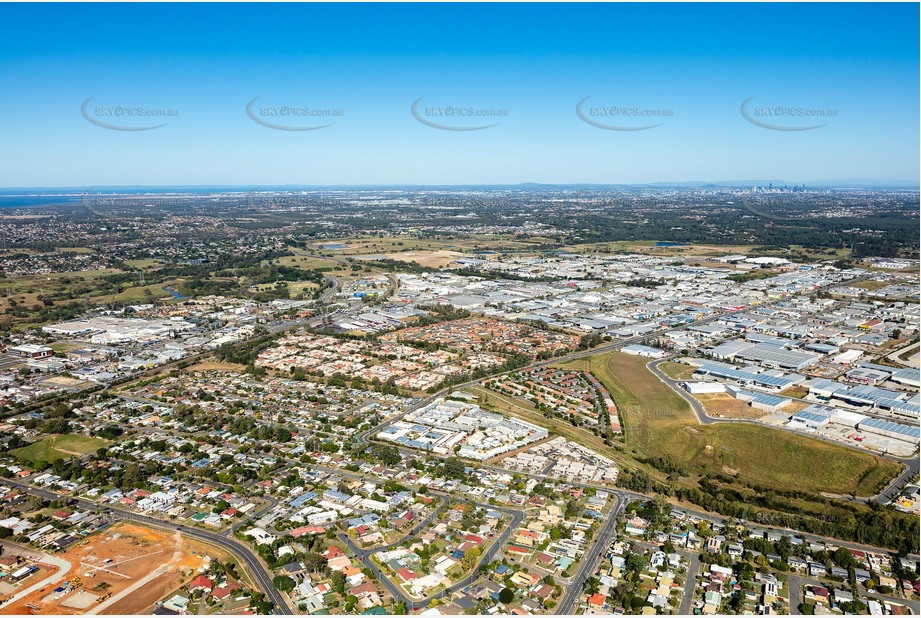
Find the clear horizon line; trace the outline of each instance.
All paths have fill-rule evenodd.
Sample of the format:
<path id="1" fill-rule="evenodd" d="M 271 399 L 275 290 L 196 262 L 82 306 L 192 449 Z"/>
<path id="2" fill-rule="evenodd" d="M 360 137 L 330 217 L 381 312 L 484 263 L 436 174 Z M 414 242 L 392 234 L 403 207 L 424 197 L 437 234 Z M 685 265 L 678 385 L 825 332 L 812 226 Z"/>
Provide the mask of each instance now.
<path id="1" fill-rule="evenodd" d="M 251 191 L 258 189 L 285 188 L 402 188 L 411 187 L 428 188 L 477 187 L 526 187 L 530 186 L 551 187 L 636 187 L 662 185 L 684 186 L 713 185 L 726 185 L 747 186 L 754 184 L 808 185 L 829 187 L 836 185 L 909 185 L 921 189 L 921 180 L 877 179 L 825 179 L 798 181 L 765 178 L 761 179 L 716 180 L 670 180 L 639 182 L 551 182 L 545 183 L 532 181 L 501 183 L 480 183 L 476 182 L 458 183 L 415 183 L 411 182 L 377 183 L 338 183 L 316 184 L 285 183 L 263 184 L 254 183 L 240 184 L 205 183 L 197 184 L 114 184 L 41 186 L 0 186 L 0 191 L 28 190 L 39 191 L 49 191 L 133 188 L 153 189 L 168 188 L 184 189 L 209 188 L 244 189 Z"/>

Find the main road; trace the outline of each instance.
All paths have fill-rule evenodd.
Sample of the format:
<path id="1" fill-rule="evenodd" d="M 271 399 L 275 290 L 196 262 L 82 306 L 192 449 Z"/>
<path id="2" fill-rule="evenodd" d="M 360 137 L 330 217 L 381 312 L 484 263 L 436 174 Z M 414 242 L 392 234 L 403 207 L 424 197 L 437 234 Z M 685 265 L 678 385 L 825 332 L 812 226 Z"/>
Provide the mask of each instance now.
<path id="1" fill-rule="evenodd" d="M 625 496 L 616 492 L 615 502 L 595 540 L 587 551 L 578 570 L 571 580 L 557 609 L 557 614 L 564 615 L 575 614 L 581 597 L 586 579 L 597 570 L 602 559 L 615 536 L 617 523 L 623 510 L 630 500 Z"/>
<path id="2" fill-rule="evenodd" d="M 513 531 L 519 527 L 526 517 L 526 511 L 478 503 L 468 498 L 456 497 L 446 493 L 432 491 L 442 496 L 443 503 L 425 520 L 429 523 L 445 508 L 451 503 L 471 503 L 478 507 L 503 513 L 511 516 L 512 520 L 502 533 L 493 542 L 480 558 L 477 566 L 466 576 L 449 587 L 429 596 L 420 599 L 411 597 L 386 574 L 374 561 L 371 557 L 373 553 L 386 550 L 402 543 L 402 540 L 384 546 L 362 549 L 345 533 L 339 533 L 339 538 L 346 543 L 352 553 L 361 561 L 362 565 L 368 567 L 395 598 L 405 603 L 407 609 L 410 613 L 425 606 L 434 599 L 447 597 L 473 583 L 480 576 L 479 565 L 490 563 L 507 541 Z M 416 525 L 416 532 L 425 526 Z"/>
<path id="3" fill-rule="evenodd" d="M 77 498 L 49 490 L 37 488 L 29 485 L 0 478 L 0 483 L 47 500 L 66 500 L 74 503 L 83 509 L 105 513 L 107 516 L 171 531 L 178 531 L 182 534 L 194 539 L 220 547 L 244 562 L 249 572 L 270 601 L 274 604 L 274 614 L 293 614 L 294 610 L 286 596 L 275 588 L 268 570 L 250 550 L 235 540 L 215 533 L 168 522 L 141 514 L 115 507 L 106 507 L 82 498 Z"/>

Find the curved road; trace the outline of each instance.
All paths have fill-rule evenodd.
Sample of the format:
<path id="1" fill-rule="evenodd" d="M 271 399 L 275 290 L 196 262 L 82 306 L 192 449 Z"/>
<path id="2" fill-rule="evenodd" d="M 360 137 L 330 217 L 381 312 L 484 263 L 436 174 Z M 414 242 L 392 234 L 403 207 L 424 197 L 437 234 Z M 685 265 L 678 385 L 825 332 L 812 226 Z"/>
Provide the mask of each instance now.
<path id="1" fill-rule="evenodd" d="M 67 500 L 72 501 L 83 509 L 106 513 L 109 516 L 171 531 L 178 531 L 190 537 L 222 548 L 231 553 L 243 562 L 266 596 L 275 605 L 274 614 L 293 614 L 294 611 L 285 595 L 275 589 L 270 575 L 257 556 L 236 540 L 218 534 L 165 521 L 118 508 L 102 506 L 97 503 L 20 483 L 3 479 L 1 483 L 48 500 Z"/>
<path id="2" fill-rule="evenodd" d="M 863 448 L 831 439 L 823 436 L 810 434 L 808 437 L 855 450 L 867 454 L 872 454 L 894 462 L 903 466 L 903 471 L 893 479 L 882 492 L 873 498 L 878 503 L 885 504 L 897 497 L 901 490 L 921 469 L 921 460 L 917 457 L 897 457 L 892 455 L 872 453 Z M 680 386 L 680 381 L 672 378 L 659 369 L 659 365 L 670 360 L 666 358 L 653 361 L 647 364 L 647 368 L 658 378 L 688 402 L 701 425 L 709 425 L 717 423 L 743 423 L 766 427 L 764 423 L 751 419 L 722 419 L 709 416 L 699 401 Z M 770 428 L 777 430 L 785 430 L 780 428 Z"/>
<path id="3" fill-rule="evenodd" d="M 477 566 L 465 577 L 442 591 L 421 599 L 413 599 L 399 586 L 395 584 L 371 558 L 372 554 L 400 544 L 403 540 L 384 546 L 365 549 L 359 548 L 345 533 L 340 533 L 339 537 L 359 559 L 363 566 L 368 567 L 395 598 L 403 601 L 410 613 L 426 606 L 431 600 L 448 596 L 472 583 L 480 576 L 479 565 L 491 562 L 497 553 L 504 545 L 513 531 L 519 527 L 526 517 L 525 511 L 479 503 L 465 498 L 457 498 L 441 492 L 432 492 L 441 494 L 444 503 L 426 519 L 431 522 L 437 514 L 451 503 L 471 503 L 482 508 L 500 512 L 512 516 L 512 521 L 486 551 L 482 555 Z"/>

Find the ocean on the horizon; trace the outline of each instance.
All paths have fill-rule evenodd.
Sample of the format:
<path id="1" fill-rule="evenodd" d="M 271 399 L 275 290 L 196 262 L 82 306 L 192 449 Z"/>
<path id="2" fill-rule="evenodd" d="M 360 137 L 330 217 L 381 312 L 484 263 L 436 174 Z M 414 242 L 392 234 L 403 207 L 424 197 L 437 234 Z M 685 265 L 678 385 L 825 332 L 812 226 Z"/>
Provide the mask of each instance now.
<path id="1" fill-rule="evenodd" d="M 83 199 L 82 195 L 66 194 L 27 195 L 23 194 L 9 194 L 5 195 L 0 192 L 0 208 L 23 208 L 65 204 L 70 203 L 78 203 Z"/>

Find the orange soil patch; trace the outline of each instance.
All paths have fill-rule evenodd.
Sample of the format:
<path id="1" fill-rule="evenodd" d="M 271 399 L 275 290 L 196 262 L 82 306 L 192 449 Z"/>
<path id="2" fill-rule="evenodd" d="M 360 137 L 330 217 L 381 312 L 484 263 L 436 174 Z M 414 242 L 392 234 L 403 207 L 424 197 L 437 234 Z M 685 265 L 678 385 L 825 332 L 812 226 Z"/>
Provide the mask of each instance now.
<path id="1" fill-rule="evenodd" d="M 385 256 L 389 259 L 403 261 L 414 262 L 423 266 L 440 268 L 449 265 L 457 259 L 465 255 L 455 251 L 441 250 L 429 251 L 423 250 L 421 251 L 410 251 L 386 254 Z"/>
<path id="2" fill-rule="evenodd" d="M 189 372 L 196 371 L 243 371 L 247 368 L 243 365 L 231 363 L 207 361 L 204 361 L 191 366 L 185 370 Z"/>
<path id="3" fill-rule="evenodd" d="M 557 438 L 559 436 L 553 435 L 549 435 L 545 438 L 533 443 L 528 444 L 520 448 L 496 456 L 485 461 L 486 464 L 495 465 L 500 465 L 502 460 L 513 457 L 518 454 L 529 450 L 539 445 Z"/>
<path id="4" fill-rule="evenodd" d="M 100 605 L 159 569 L 161 573 L 116 602 L 101 610 L 100 614 L 141 614 L 159 600 L 191 579 L 195 570 L 203 565 L 204 554 L 197 552 L 193 554 L 188 544 L 174 534 L 127 523 L 121 523 L 91 537 L 58 556 L 72 563 L 72 570 L 65 579 L 75 585 L 75 590 L 82 590 L 100 597 L 98 602 L 83 610 L 71 608 L 62 605 L 75 591 L 55 599 L 51 592 L 61 583 L 48 586 L 11 605 L 3 607 L 0 614 L 82 614 Z"/>

